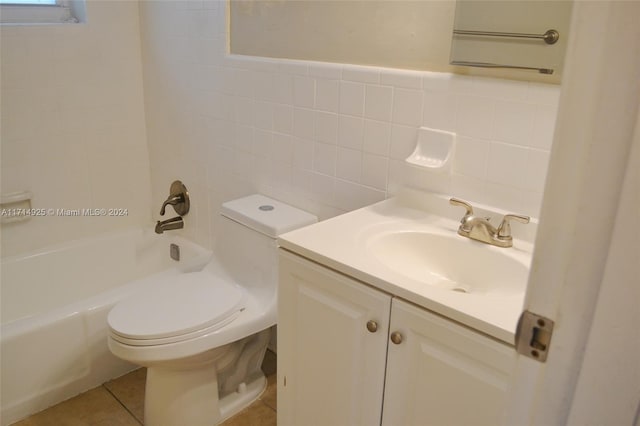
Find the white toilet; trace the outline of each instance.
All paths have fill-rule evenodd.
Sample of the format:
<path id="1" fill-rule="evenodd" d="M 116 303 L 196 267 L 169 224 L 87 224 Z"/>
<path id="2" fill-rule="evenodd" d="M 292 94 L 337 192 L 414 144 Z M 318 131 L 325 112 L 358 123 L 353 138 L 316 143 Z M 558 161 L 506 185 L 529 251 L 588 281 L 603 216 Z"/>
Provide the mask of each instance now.
<path id="1" fill-rule="evenodd" d="M 253 195 L 222 204 L 222 219 L 216 226 L 216 246 L 213 259 L 203 270 L 159 279 L 154 291 L 134 295 L 118 303 L 108 315 L 110 351 L 118 357 L 147 368 L 144 420 L 146 426 L 215 425 L 241 410 L 258 397 L 266 386 L 266 380 L 260 368 L 270 336 L 270 327 L 276 324 L 277 310 L 277 249 L 276 238 L 279 234 L 316 222 L 316 216 L 261 195 Z"/>

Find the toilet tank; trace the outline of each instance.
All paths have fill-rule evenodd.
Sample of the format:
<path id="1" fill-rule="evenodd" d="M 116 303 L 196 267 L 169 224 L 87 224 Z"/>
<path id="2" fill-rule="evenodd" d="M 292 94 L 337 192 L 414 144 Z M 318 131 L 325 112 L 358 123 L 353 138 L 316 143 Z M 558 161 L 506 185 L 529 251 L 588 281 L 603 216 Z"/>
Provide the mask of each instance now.
<path id="1" fill-rule="evenodd" d="M 263 234 L 274 239 L 281 234 L 318 222 L 316 216 L 304 211 L 281 202 L 259 194 L 255 194 L 246 197 L 223 203 L 221 213 L 225 217 L 241 224 L 255 231 Z"/>
<path id="2" fill-rule="evenodd" d="M 221 210 L 222 217 L 214 231 L 216 256 L 237 282 L 246 287 L 268 289 L 269 295 L 277 286 L 277 237 L 281 234 L 318 222 L 316 216 L 304 211 L 260 194 L 255 194 L 249 196 L 223 203 Z"/>

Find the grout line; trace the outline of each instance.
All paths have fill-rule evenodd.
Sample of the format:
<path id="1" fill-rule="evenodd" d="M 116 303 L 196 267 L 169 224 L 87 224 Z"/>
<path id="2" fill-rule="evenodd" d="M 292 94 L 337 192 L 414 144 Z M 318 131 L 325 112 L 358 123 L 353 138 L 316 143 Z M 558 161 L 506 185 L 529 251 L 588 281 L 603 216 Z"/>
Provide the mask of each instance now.
<path id="1" fill-rule="evenodd" d="M 103 384 L 102 386 L 120 405 L 125 409 L 136 422 L 142 426 L 144 426 L 143 422 L 139 420 L 127 406 L 106 386 Z"/>
<path id="2" fill-rule="evenodd" d="M 277 409 L 266 402 L 264 400 L 260 399 L 260 402 L 273 411 L 277 413 Z"/>

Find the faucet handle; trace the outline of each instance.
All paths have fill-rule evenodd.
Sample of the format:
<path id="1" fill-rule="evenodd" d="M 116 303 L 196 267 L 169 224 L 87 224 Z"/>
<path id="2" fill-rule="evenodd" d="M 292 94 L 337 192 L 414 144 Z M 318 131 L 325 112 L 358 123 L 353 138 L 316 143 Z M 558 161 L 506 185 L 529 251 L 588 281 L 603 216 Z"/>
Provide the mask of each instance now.
<path id="1" fill-rule="evenodd" d="M 528 224 L 530 221 L 530 217 L 521 215 L 511 214 L 506 214 L 503 219 L 497 230 L 497 238 L 510 239 L 511 237 L 511 233 L 510 220 L 515 220 L 521 223 Z"/>
<path id="2" fill-rule="evenodd" d="M 451 197 L 453 198 L 450 198 L 450 204 L 452 205 L 464 207 L 466 210 L 465 217 L 473 215 L 473 207 L 468 203 L 462 200 L 455 198 Z"/>
<path id="3" fill-rule="evenodd" d="M 177 180 L 171 184 L 170 189 L 170 194 L 168 198 L 163 203 L 160 211 L 160 215 L 163 216 L 167 205 L 172 205 L 174 209 L 178 215 L 182 216 L 186 215 L 189 211 L 190 207 L 190 203 L 189 194 L 185 185 L 181 181 Z"/>
<path id="4" fill-rule="evenodd" d="M 160 211 L 160 215 L 164 217 L 166 207 L 167 205 L 171 205 L 175 206 L 180 203 L 184 202 L 184 198 L 182 194 L 178 194 L 180 195 L 171 196 L 164 202 L 163 203 Z"/>

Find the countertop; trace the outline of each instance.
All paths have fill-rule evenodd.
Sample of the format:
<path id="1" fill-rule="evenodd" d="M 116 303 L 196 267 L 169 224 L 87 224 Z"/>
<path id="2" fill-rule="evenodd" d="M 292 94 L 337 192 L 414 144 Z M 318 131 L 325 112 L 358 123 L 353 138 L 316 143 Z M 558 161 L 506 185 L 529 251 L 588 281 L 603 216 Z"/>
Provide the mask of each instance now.
<path id="1" fill-rule="evenodd" d="M 513 258 L 529 267 L 535 234 L 536 222 L 526 226 L 513 224 L 514 244 L 512 248 L 499 248 L 471 240 L 457 235 L 459 220 L 465 211 L 449 205 L 447 197 L 415 191 L 405 191 L 395 197 L 279 236 L 280 247 L 349 276 L 385 292 L 398 297 L 509 344 L 513 345 L 516 325 L 522 309 L 526 283 L 522 287 L 522 291 L 502 293 L 461 293 L 432 286 L 412 280 L 380 263 L 368 250 L 369 241 L 386 232 L 421 231 L 455 236 L 462 239 L 462 244 L 481 244 L 487 250 L 496 250 L 500 253 Z M 494 217 L 505 212 L 474 205 L 476 214 Z M 462 258 L 459 267 L 464 268 L 465 264 Z"/>

